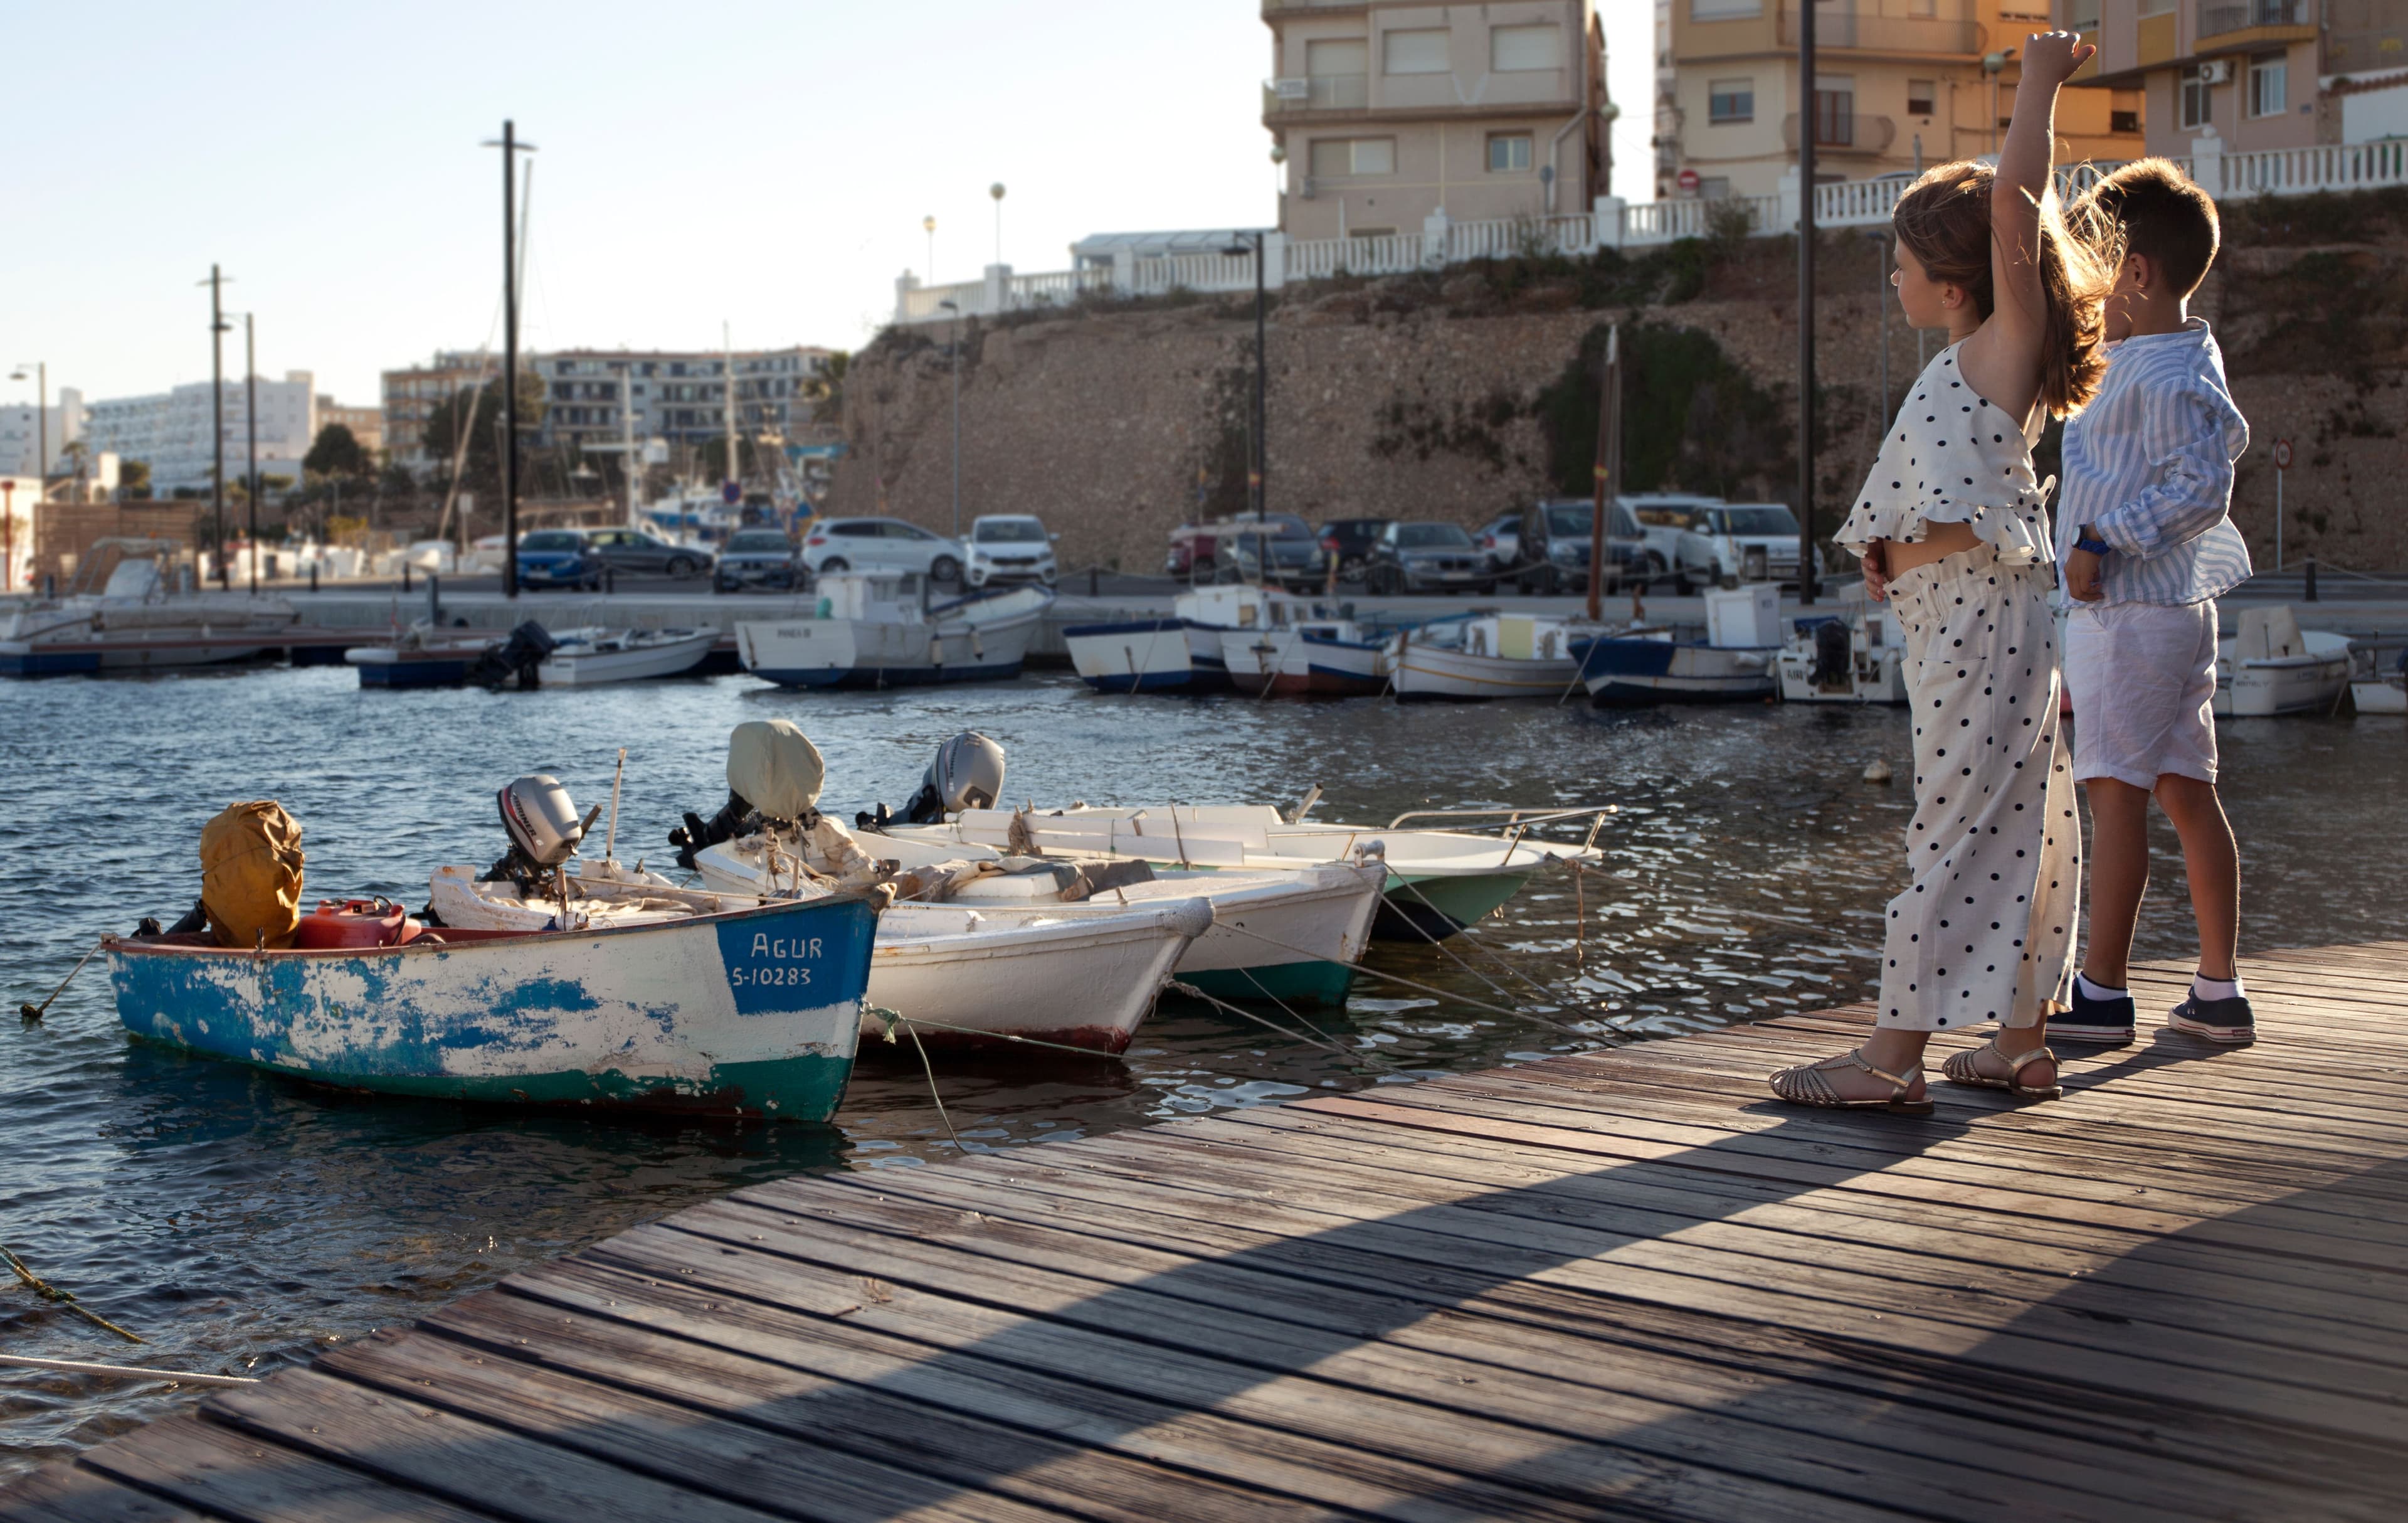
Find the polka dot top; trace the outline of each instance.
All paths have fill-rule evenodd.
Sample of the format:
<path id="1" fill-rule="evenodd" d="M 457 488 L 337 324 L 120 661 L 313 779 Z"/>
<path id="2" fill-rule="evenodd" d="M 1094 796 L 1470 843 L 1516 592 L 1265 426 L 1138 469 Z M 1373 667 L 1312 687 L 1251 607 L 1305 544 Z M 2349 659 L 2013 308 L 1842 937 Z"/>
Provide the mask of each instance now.
<path id="1" fill-rule="evenodd" d="M 2051 485 L 2036 481 L 2029 449 L 2047 415 L 2036 408 L 2030 435 L 2018 421 L 1978 395 L 1957 367 L 1957 343 L 1940 352 L 1914 383 L 1850 515 L 1834 538 L 1848 553 L 1861 556 L 1872 540 L 1920 541 L 1932 523 L 1966 523 L 2010 565 L 2028 565 L 2051 559 L 2045 502 Z"/>

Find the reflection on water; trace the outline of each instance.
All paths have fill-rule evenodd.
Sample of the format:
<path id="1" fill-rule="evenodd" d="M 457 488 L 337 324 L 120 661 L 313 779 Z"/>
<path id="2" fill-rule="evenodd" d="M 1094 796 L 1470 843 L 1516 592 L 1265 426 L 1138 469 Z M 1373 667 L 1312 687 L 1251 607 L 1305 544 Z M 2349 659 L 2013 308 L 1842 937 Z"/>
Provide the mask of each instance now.
<path id="1" fill-rule="evenodd" d="M 1828 708 L 1599 713 L 1576 705 L 1485 707 L 1099 697 L 1059 677 L 993 687 L 843 696 L 778 694 L 741 677 L 583 692 L 361 694 L 345 669 L 9 684 L 0 765 L 8 778 L 0 984 L 10 1003 L 42 995 L 100 931 L 180 912 L 197 891 L 197 831 L 228 800 L 274 796 L 304 824 L 311 894 L 385 893 L 421 902 L 429 869 L 498 855 L 492 790 L 520 772 L 552 770 L 584 805 L 606 801 L 615 748 L 629 748 L 621 855 L 667 856 L 662 836 L 681 812 L 720 800 L 725 732 L 742 718 L 793 716 L 827 754 L 832 806 L 900 801 L 942 738 L 977 727 L 1008 746 L 1012 798 L 1291 802 L 1320 783 L 1320 817 L 1382 823 L 1408 808 L 1615 802 L 1605 873 L 1543 875 L 1499 917 L 1444 947 L 1381 943 L 1372 966 L 1452 997 L 1365 979 L 1345 1012 L 1262 1010 L 1254 1020 L 1170 1000 L 1123 1062 L 940 1061 L 937 1082 L 965 1147 L 1025 1147 L 1168 1118 L 1524 1059 L 1595 1040 L 1636 1040 L 1853 999 L 1868 992 L 1884 900 L 1899 878 L 1907 793 L 1857 781 L 1868 759 L 1906 760 L 1900 715 Z M 916 1056 L 873 1042 L 834 1129 L 584 1118 L 339 1096 L 127 1041 L 94 963 L 35 1027 L 1 1029 L 0 1242 L 153 1343 L 144 1363 L 234 1372 L 270 1370 L 638 1222 L 756 1182 L 810 1170 L 912 1166 L 952 1152 Z M 2247 872 L 2246 945 L 2393 936 L 2408 867 L 2364 843 L 2403 839 L 2401 721 L 2228 723 L 2228 791 Z M 191 1399 L 148 1387 L 0 1374 L 0 1473 L 102 1438 Z M 129 1351 L 13 1287 L 0 1288 L 0 1341 L 10 1352 L 116 1360 Z M 2143 921 L 2143 952 L 2178 955 L 2190 936 L 2173 838 L 2159 830 L 2157 890 Z"/>

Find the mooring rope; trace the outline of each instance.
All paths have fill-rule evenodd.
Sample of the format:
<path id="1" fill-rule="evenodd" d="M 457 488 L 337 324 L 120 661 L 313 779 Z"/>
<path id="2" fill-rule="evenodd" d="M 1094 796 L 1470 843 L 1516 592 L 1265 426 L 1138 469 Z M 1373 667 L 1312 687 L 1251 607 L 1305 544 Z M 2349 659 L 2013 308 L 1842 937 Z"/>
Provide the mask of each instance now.
<path id="1" fill-rule="evenodd" d="M 38 1007 L 29 1002 L 20 1003 L 20 1018 L 29 1023 L 41 1021 L 50 1006 L 67 986 L 108 939 L 102 938 L 79 959 L 64 979 Z"/>
<path id="2" fill-rule="evenodd" d="M 22 1281 L 46 1300 L 61 1305 L 90 1322 L 134 1343 L 147 1343 L 146 1340 L 85 1307 L 73 1293 L 55 1287 L 30 1270 L 23 1260 L 4 1243 L 0 1243 L 0 1256 Z"/>
<path id="3" fill-rule="evenodd" d="M 1501 999 L 1510 1000 L 1514 998 L 1509 991 L 1470 966 L 1412 915 L 1400 913 L 1400 917 L 1431 945 L 1437 948 Z M 1410 893 L 1435 914 L 1450 919 L 1420 892 L 1417 884 L 1403 882 L 1398 887 Z M 1524 982 L 1545 998 L 1554 999 L 1554 993 L 1522 974 Z"/>
<path id="4" fill-rule="evenodd" d="M 1300 1041 L 1349 1060 L 1361 1059 L 1394 1070 L 1398 1066 L 1376 1054 L 1366 1050 L 1349 1049 L 1305 1023 L 1309 1035 L 1300 1036 L 1283 1027 L 1255 1013 L 1211 996 L 1192 984 L 1174 979 L 1166 985 L 1168 990 L 1196 999 L 1261 1026 L 1291 1041 Z"/>
<path id="5" fill-rule="evenodd" d="M 117 1366 L 101 1363 L 0 1354 L 0 1365 L 73 1373 L 87 1373 L 122 1378 L 165 1381 L 207 1387 L 239 1387 L 261 1383 L 256 1378 L 227 1376 Z"/>

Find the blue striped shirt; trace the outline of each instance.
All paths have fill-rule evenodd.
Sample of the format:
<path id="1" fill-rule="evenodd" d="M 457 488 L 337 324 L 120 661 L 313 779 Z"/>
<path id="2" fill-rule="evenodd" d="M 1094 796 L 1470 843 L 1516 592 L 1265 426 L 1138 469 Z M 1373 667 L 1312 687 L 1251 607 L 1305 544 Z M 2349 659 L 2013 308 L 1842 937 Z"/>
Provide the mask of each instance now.
<path id="1" fill-rule="evenodd" d="M 2234 462 L 2248 445 L 2248 426 L 2230 395 L 2221 354 L 2205 321 L 2195 317 L 2177 333 L 2131 337 L 2114 345 L 2100 392 L 2086 409 L 2066 424 L 2063 434 L 2063 483 L 2057 514 L 2057 553 L 2061 566 L 2084 525 L 2112 547 L 2100 572 L 2104 604 L 2192 605 L 2228 593 L 2253 574 L 2244 540 L 2229 516 Z"/>

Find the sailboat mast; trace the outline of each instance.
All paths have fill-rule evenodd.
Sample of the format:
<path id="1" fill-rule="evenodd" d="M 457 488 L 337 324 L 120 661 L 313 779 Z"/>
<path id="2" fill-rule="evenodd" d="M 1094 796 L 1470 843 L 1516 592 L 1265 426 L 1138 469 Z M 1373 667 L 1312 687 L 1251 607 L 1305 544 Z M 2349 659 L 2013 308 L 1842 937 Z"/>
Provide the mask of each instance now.
<path id="1" fill-rule="evenodd" d="M 724 416 L 727 452 L 725 481 L 728 486 L 736 486 L 740 481 L 738 463 L 736 424 L 735 382 L 732 344 L 727 324 L 723 323 L 724 371 Z"/>

